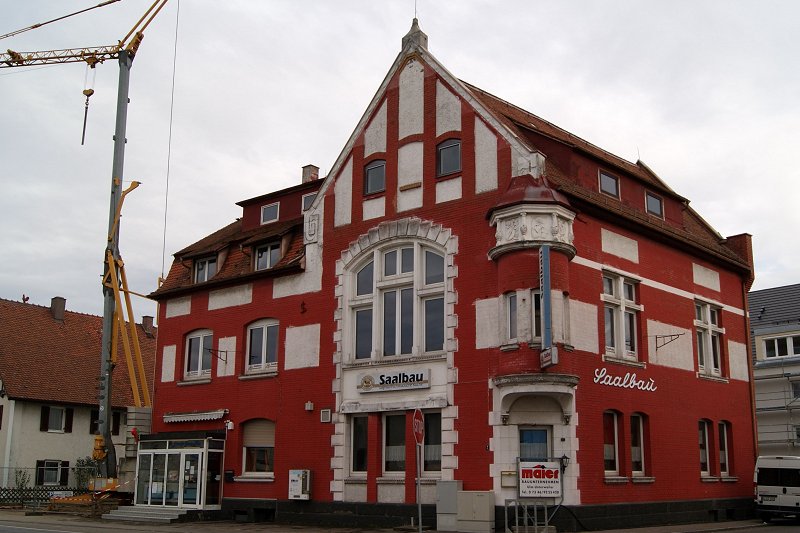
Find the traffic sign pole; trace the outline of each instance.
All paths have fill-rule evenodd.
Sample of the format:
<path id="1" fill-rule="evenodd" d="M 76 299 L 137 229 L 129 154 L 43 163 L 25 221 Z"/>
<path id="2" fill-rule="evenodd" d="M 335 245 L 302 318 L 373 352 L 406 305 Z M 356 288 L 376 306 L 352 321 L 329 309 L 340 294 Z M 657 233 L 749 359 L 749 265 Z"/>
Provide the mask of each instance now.
<path id="1" fill-rule="evenodd" d="M 418 532 L 422 533 L 422 519 L 421 496 L 422 455 L 424 440 L 424 415 L 420 409 L 416 409 L 413 414 L 412 427 L 416 443 L 417 475 L 416 497 L 418 506 Z"/>

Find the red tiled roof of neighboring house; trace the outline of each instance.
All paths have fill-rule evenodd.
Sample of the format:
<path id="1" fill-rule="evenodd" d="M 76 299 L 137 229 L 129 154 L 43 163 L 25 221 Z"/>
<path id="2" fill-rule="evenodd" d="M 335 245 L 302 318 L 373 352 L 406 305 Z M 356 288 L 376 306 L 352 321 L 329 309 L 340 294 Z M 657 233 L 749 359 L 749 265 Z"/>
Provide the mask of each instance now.
<path id="1" fill-rule="evenodd" d="M 10 399 L 65 404 L 98 405 L 98 391 L 101 362 L 101 341 L 102 317 L 65 310 L 63 320 L 55 320 L 50 307 L 0 299 L 0 374 L 5 392 Z M 112 403 L 114 407 L 134 406 L 124 352 L 120 343 L 117 364 L 113 374 Z M 140 323 L 136 325 L 149 388 L 152 396 L 156 345 L 156 327 L 146 333 Z"/>
<path id="2" fill-rule="evenodd" d="M 167 276 L 157 290 L 149 295 L 156 300 L 166 296 L 173 296 L 202 286 L 193 282 L 193 259 L 225 251 L 222 262 L 218 266 L 218 271 L 212 279 L 203 283 L 202 287 L 209 288 L 251 276 L 270 276 L 296 268 L 300 268 L 304 254 L 303 239 L 303 217 L 270 224 L 243 231 L 241 218 L 176 253 L 174 262 Z M 268 270 L 253 271 L 252 247 L 256 245 L 285 237 L 289 240 L 286 252 L 277 264 Z"/>
<path id="3" fill-rule="evenodd" d="M 536 135 L 543 135 L 562 143 L 626 172 L 630 176 L 643 182 L 649 187 L 668 195 L 685 204 L 680 227 L 655 218 L 579 184 L 565 172 L 550 161 L 546 160 L 546 176 L 555 187 L 572 198 L 637 223 L 663 236 L 672 238 L 702 250 L 719 259 L 733 263 L 745 270 L 752 270 L 747 260 L 725 245 L 725 239 L 721 236 L 690 207 L 687 200 L 676 193 L 642 162 L 635 164 L 620 158 L 562 129 L 547 121 L 466 82 L 462 82 L 481 104 L 530 149 L 537 150 Z"/>

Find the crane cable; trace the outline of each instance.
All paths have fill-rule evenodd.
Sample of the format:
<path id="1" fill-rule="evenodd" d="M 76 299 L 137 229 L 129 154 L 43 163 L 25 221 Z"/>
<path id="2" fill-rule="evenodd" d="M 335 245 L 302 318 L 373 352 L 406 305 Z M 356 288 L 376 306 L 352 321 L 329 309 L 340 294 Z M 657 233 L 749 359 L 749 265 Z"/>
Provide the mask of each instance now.
<path id="1" fill-rule="evenodd" d="M 91 7 L 66 15 L 41 23 L 35 24 L 31 26 L 13 31 L 6 34 L 0 35 L 0 39 L 11 37 L 30 30 L 39 28 L 50 23 L 65 19 L 75 15 L 79 14 L 101 7 L 120 1 L 121 0 L 106 0 L 106 1 Z"/>
<path id="2" fill-rule="evenodd" d="M 180 8 L 180 0 L 177 0 L 177 5 L 175 27 L 175 35 L 173 55 L 173 65 L 171 95 L 169 122 L 168 147 L 167 160 L 164 211 L 163 236 L 162 245 L 162 257 L 161 274 L 159 280 L 159 287 L 165 276 L 166 239 L 167 231 L 168 202 L 171 153 L 171 148 L 174 104 L 176 66 L 178 38 L 178 28 Z"/>

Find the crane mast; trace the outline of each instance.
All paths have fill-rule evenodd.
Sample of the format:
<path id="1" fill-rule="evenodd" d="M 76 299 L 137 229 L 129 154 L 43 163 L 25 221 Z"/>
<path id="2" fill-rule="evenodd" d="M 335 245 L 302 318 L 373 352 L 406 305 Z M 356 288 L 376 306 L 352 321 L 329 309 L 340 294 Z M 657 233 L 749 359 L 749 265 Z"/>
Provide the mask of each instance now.
<path id="1" fill-rule="evenodd" d="M 115 449 L 111 437 L 112 378 L 115 364 L 114 331 L 122 326 L 118 320 L 117 300 L 119 287 L 108 281 L 124 278 L 124 272 L 120 272 L 121 264 L 119 245 L 119 211 L 121 207 L 130 77 L 130 72 L 134 57 L 143 38 L 145 29 L 169 0 L 156 0 L 122 40 L 116 45 L 30 52 L 19 52 L 9 49 L 4 53 L 0 53 L 0 68 L 79 62 L 85 62 L 91 67 L 110 59 L 118 59 L 119 77 L 117 99 L 108 226 L 108 240 L 103 255 L 104 272 L 102 286 L 104 300 L 101 351 L 98 434 L 93 455 L 100 462 L 102 478 L 117 478 L 117 462 Z M 146 377 L 142 376 L 145 381 L 145 398 L 149 405 L 149 394 L 146 389 Z M 138 391 L 133 394 L 138 398 Z"/>

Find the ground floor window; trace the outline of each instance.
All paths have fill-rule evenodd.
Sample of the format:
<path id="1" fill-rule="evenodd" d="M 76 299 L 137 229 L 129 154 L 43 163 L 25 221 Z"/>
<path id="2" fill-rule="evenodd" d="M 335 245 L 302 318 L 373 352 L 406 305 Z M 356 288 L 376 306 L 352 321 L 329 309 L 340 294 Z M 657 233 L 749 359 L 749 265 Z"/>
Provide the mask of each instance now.
<path id="1" fill-rule="evenodd" d="M 387 415 L 384 418 L 384 472 L 405 472 L 405 414 Z"/>
<path id="2" fill-rule="evenodd" d="M 352 420 L 351 445 L 351 472 L 367 472 L 368 459 L 368 416 L 354 416 Z"/>
<path id="3" fill-rule="evenodd" d="M 521 428 L 519 434 L 520 439 L 519 444 L 519 457 L 520 461 L 545 461 L 549 459 L 551 455 L 550 440 L 550 432 L 549 428 L 535 427 L 530 428 Z"/>
<path id="4" fill-rule="evenodd" d="M 263 419 L 248 421 L 242 425 L 243 437 L 243 464 L 242 475 L 247 476 L 271 476 L 274 471 L 274 422 Z"/>
<path id="5" fill-rule="evenodd" d="M 435 412 L 426 412 L 424 415 L 424 434 L 423 471 L 428 472 L 437 472 L 441 471 L 441 445 L 442 441 L 441 434 L 441 413 Z"/>
<path id="6" fill-rule="evenodd" d="M 719 422 L 718 427 L 719 453 L 719 471 L 721 476 L 726 476 L 730 474 L 730 469 L 728 445 L 729 441 L 729 430 L 727 422 Z"/>
<path id="7" fill-rule="evenodd" d="M 604 468 L 606 475 L 619 475 L 618 458 L 618 417 L 616 412 L 612 411 L 605 411 L 603 414 L 603 446 Z"/>
<path id="8" fill-rule="evenodd" d="M 57 485 L 66 486 L 68 483 L 69 467 L 69 461 L 51 460 L 41 460 L 36 462 L 36 485 Z"/>
<path id="9" fill-rule="evenodd" d="M 631 454 L 631 470 L 633 475 L 644 475 L 645 471 L 644 454 L 644 428 L 643 415 L 637 413 L 630 416 Z"/>
<path id="10" fill-rule="evenodd" d="M 702 419 L 698 424 L 699 447 L 700 457 L 700 467 L 701 475 L 710 476 L 709 461 L 709 448 L 708 444 L 709 440 L 708 429 L 708 422 Z"/>

